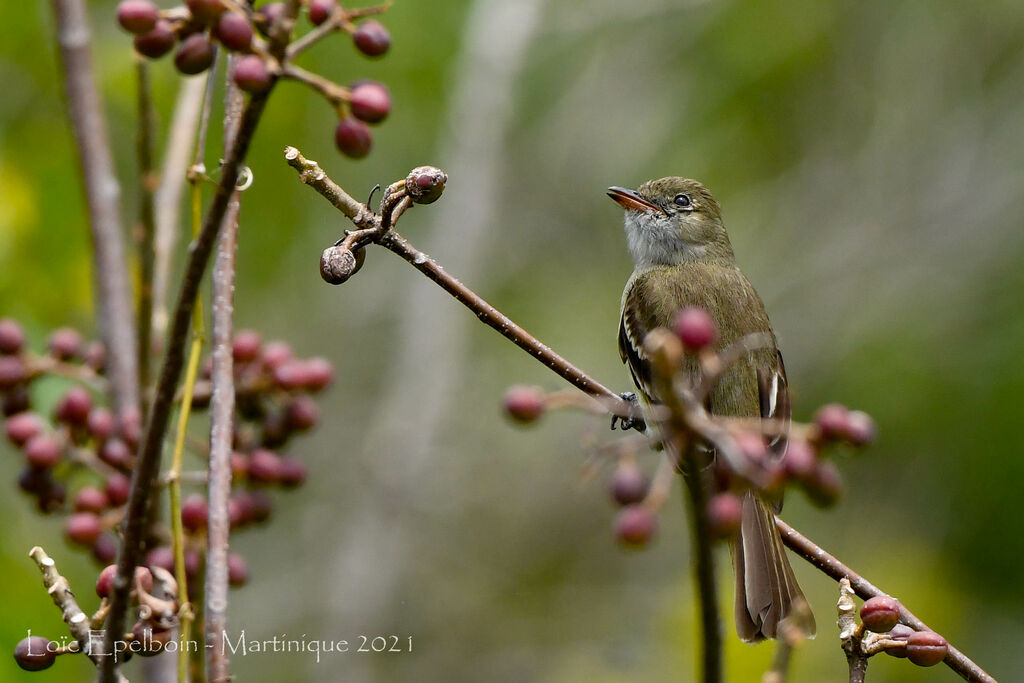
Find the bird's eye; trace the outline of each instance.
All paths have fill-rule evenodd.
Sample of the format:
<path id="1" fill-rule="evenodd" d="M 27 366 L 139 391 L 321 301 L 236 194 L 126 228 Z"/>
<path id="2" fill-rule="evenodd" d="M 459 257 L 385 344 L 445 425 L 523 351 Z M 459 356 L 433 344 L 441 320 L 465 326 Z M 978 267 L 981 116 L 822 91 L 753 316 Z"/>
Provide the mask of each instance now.
<path id="1" fill-rule="evenodd" d="M 687 194 L 679 194 L 674 197 L 674 203 L 678 206 L 684 208 L 689 208 L 693 205 L 690 196 Z"/>

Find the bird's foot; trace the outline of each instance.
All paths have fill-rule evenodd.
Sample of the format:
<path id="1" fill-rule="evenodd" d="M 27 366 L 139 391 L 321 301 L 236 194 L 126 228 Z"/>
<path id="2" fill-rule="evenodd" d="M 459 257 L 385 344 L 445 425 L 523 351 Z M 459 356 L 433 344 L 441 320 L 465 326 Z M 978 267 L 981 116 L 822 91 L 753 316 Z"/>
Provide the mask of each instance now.
<path id="1" fill-rule="evenodd" d="M 638 417 L 624 417 L 617 415 L 613 415 L 611 422 L 611 429 L 615 430 L 617 424 L 620 430 L 627 431 L 633 428 L 643 433 L 646 429 L 646 425 L 643 419 Z M 639 401 L 637 395 L 633 392 L 624 392 L 620 394 L 620 398 L 627 402 L 634 408 L 639 409 Z"/>

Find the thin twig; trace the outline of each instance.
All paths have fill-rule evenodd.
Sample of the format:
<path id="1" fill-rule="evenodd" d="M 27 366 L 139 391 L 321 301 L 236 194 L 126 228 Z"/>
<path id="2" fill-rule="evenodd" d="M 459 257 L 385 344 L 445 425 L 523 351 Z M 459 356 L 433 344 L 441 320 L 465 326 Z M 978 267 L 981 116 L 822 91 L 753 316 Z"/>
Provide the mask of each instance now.
<path id="1" fill-rule="evenodd" d="M 338 30 L 355 19 L 383 13 L 390 7 L 390 3 L 352 10 L 345 10 L 338 6 L 332 15 L 321 25 L 289 44 L 286 53 L 286 61 L 291 61 L 298 55 L 322 39 Z"/>
<path id="2" fill-rule="evenodd" d="M 838 581 L 847 578 L 856 594 L 864 600 L 877 596 L 888 595 L 792 527 L 780 518 L 776 516 L 775 521 L 785 545 L 825 574 Z M 978 683 L 995 683 L 995 679 L 960 651 L 950 644 L 944 662 L 950 668 L 966 680 Z M 901 604 L 900 609 L 902 623 L 919 631 L 932 631 L 927 625 Z"/>
<path id="3" fill-rule="evenodd" d="M 332 81 L 317 74 L 287 63 L 282 70 L 281 77 L 287 79 L 298 81 L 317 91 L 334 106 L 338 105 L 349 100 L 350 94 L 350 89 L 338 85 Z"/>
<path id="4" fill-rule="evenodd" d="M 95 298 L 101 333 L 107 352 L 107 372 L 111 382 L 113 407 L 119 415 L 138 408 L 138 387 L 135 337 L 120 210 L 120 192 L 110 149 L 107 128 L 94 76 L 90 51 L 90 37 L 84 0 L 53 0 L 68 109 L 78 148 L 90 219 L 94 275 L 97 287 Z"/>
<path id="5" fill-rule="evenodd" d="M 68 626 L 70 633 L 78 643 L 81 652 L 87 653 L 93 661 L 98 663 L 102 658 L 101 654 L 92 652 L 91 645 L 90 620 L 88 616 L 78 605 L 67 581 L 57 570 L 53 559 L 49 557 L 41 547 L 36 546 L 32 548 L 29 554 L 38 567 L 42 575 L 44 586 L 51 597 L 55 605 L 61 609 L 63 619 Z"/>
<path id="6" fill-rule="evenodd" d="M 154 171 L 153 149 L 154 143 L 154 116 L 148 62 L 140 56 L 136 56 L 137 102 L 138 125 L 136 139 L 136 151 L 139 179 L 138 185 L 139 201 L 139 271 L 137 324 L 139 393 L 144 403 L 150 377 L 151 339 L 152 324 L 155 225 L 154 194 L 159 180 Z"/>

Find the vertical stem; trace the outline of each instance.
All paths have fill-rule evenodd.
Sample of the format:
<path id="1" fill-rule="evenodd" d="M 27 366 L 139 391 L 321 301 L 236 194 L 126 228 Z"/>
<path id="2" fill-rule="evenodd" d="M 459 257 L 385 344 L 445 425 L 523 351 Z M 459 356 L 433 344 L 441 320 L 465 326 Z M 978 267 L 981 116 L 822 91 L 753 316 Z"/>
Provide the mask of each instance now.
<path id="1" fill-rule="evenodd" d="M 683 476 L 686 485 L 692 531 L 692 560 L 695 582 L 699 603 L 703 651 L 702 655 L 703 681 L 707 683 L 719 683 L 722 679 L 722 641 L 714 566 L 713 546 L 707 518 L 708 476 L 701 467 L 688 467 L 689 473 Z"/>
<path id="2" fill-rule="evenodd" d="M 868 658 L 860 655 L 854 655 L 847 653 L 847 658 L 849 669 L 849 683 L 865 683 L 866 671 L 868 664 Z"/>
<path id="3" fill-rule="evenodd" d="M 114 408 L 119 414 L 138 407 L 138 389 L 135 336 L 120 212 L 120 191 L 109 146 L 107 128 L 93 72 L 90 50 L 90 34 L 86 18 L 84 0 L 53 0 L 67 103 L 79 153 L 90 219 L 94 275 L 96 282 L 95 300 L 101 335 L 107 350 L 107 370 L 111 383 Z"/>
<path id="4" fill-rule="evenodd" d="M 139 268 L 137 329 L 138 345 L 138 369 L 140 396 L 144 407 L 150 378 L 151 337 L 153 312 L 153 292 L 155 221 L 154 196 L 159 178 L 154 171 L 153 150 L 154 116 L 148 62 L 136 56 L 138 127 L 136 142 L 136 151 L 139 175 Z"/>

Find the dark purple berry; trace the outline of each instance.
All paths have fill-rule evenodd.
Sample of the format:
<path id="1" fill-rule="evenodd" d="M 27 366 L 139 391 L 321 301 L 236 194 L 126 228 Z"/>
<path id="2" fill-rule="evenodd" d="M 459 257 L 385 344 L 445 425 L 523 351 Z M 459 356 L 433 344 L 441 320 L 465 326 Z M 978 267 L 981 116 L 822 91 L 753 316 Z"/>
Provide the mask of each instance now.
<path id="1" fill-rule="evenodd" d="M 151 31 L 155 26 L 159 18 L 159 10 L 153 3 L 146 0 L 122 0 L 117 7 L 117 18 L 120 25 L 127 31 L 134 34 L 142 34 Z"/>
<path id="2" fill-rule="evenodd" d="M 147 553 L 145 561 L 146 566 L 153 568 L 159 567 L 173 574 L 174 572 L 175 563 L 173 550 L 167 546 L 158 546 Z"/>
<path id="3" fill-rule="evenodd" d="M 291 488 L 300 486 L 306 481 L 307 475 L 307 467 L 303 462 L 295 458 L 281 458 L 279 465 L 279 478 L 282 486 Z"/>
<path id="4" fill-rule="evenodd" d="M 657 519 L 653 511 L 647 506 L 640 504 L 625 506 L 616 517 L 614 526 L 616 539 L 623 545 L 630 547 L 642 547 L 648 543 L 657 530 Z"/>
<path id="5" fill-rule="evenodd" d="M 370 81 L 355 86 L 351 89 L 349 104 L 353 116 L 368 123 L 377 123 L 383 121 L 387 116 L 391 107 L 391 101 L 388 89 L 382 84 Z"/>
<path id="6" fill-rule="evenodd" d="M 112 589 L 114 580 L 118 567 L 114 564 L 110 564 L 101 571 L 97 579 L 95 588 L 98 596 L 102 598 L 109 596 Z"/>
<path id="7" fill-rule="evenodd" d="M 712 345 L 717 337 L 717 330 L 714 320 L 705 310 L 695 307 L 687 307 L 678 314 L 675 320 L 675 332 L 686 349 L 690 351 L 696 351 Z"/>
<path id="8" fill-rule="evenodd" d="M 8 418 L 4 423 L 5 435 L 13 444 L 19 447 L 23 446 L 29 441 L 43 432 L 44 426 L 43 420 L 37 414 L 30 412 L 22 412 Z"/>
<path id="9" fill-rule="evenodd" d="M 707 505 L 708 524 L 712 535 L 718 538 L 729 538 L 739 533 L 742 514 L 742 502 L 738 496 L 729 492 L 724 492 L 712 496 Z"/>
<path id="10" fill-rule="evenodd" d="M 86 365 L 98 373 L 102 373 L 105 367 L 106 353 L 103 343 L 98 341 L 94 341 L 88 344 L 84 353 L 84 358 Z"/>
<path id="11" fill-rule="evenodd" d="M 140 54 L 151 59 L 157 59 L 168 53 L 175 46 L 176 38 L 172 25 L 167 20 L 159 20 L 151 31 L 134 37 L 134 48 Z"/>
<path id="12" fill-rule="evenodd" d="M 105 532 L 98 537 L 92 545 L 92 555 L 100 564 L 110 564 L 117 558 L 118 542 L 115 536 L 109 532 Z"/>
<path id="13" fill-rule="evenodd" d="M 27 493 L 35 495 L 41 495 L 46 493 L 54 484 L 51 472 L 49 469 L 43 470 L 27 467 L 19 474 L 18 485 L 21 490 Z"/>
<path id="14" fill-rule="evenodd" d="M 246 561 L 242 556 L 236 553 L 229 553 L 228 558 L 228 576 L 229 584 L 234 587 L 239 587 L 244 585 L 248 582 L 249 575 Z"/>
<path id="15" fill-rule="evenodd" d="M 11 355 L 19 353 L 23 348 L 25 341 L 25 335 L 23 330 L 20 325 L 15 320 L 8 318 L 0 319 L 0 354 L 5 355 Z"/>
<path id="16" fill-rule="evenodd" d="M 85 486 L 78 491 L 75 496 L 73 502 L 73 508 L 75 512 L 86 512 L 101 513 L 107 506 L 109 502 L 105 492 L 94 486 Z"/>
<path id="17" fill-rule="evenodd" d="M 0 404 L 0 413 L 6 417 L 28 411 L 31 407 L 31 397 L 27 389 L 24 385 L 18 385 L 9 388 L 4 392 Z"/>
<path id="18" fill-rule="evenodd" d="M 286 414 L 289 427 L 293 430 L 298 431 L 304 431 L 310 429 L 316 425 L 319 420 L 320 412 L 316 402 L 307 396 L 299 396 L 292 401 L 288 406 L 286 410 Z"/>
<path id="19" fill-rule="evenodd" d="M 68 519 L 65 526 L 65 535 L 70 542 L 84 546 L 91 546 L 104 531 L 101 520 L 96 514 L 87 512 L 73 513 Z"/>
<path id="20" fill-rule="evenodd" d="M 181 72 L 187 75 L 194 75 L 205 71 L 213 62 L 215 51 L 212 43 L 202 34 L 195 34 L 185 39 L 181 44 L 175 56 L 174 61 L 176 68 Z"/>
<path id="21" fill-rule="evenodd" d="M 121 436 L 132 450 L 138 445 L 142 430 L 142 420 L 141 415 L 137 409 L 127 409 L 118 417 L 119 427 L 119 432 Z"/>
<path id="22" fill-rule="evenodd" d="M 646 497 L 650 483 L 649 479 L 633 461 L 624 461 L 619 464 L 614 473 L 609 484 L 609 489 L 615 502 L 622 506 L 638 503 Z"/>
<path id="23" fill-rule="evenodd" d="M 225 12 L 226 8 L 220 0 L 185 0 L 185 3 L 193 17 L 198 21 L 205 24 L 210 23 L 217 19 Z"/>
<path id="24" fill-rule="evenodd" d="M 389 32 L 380 22 L 370 19 L 361 23 L 353 34 L 353 41 L 358 50 L 368 56 L 377 57 L 386 53 L 390 47 L 391 39 Z"/>
<path id="25" fill-rule="evenodd" d="M 224 12 L 216 23 L 215 34 L 217 38 L 226 49 L 237 51 L 248 51 L 251 45 L 253 34 L 252 26 L 247 17 L 242 14 L 234 12 Z"/>
<path id="26" fill-rule="evenodd" d="M 446 174 L 438 168 L 430 166 L 422 166 L 413 169 L 406 178 L 406 191 L 416 204 L 429 204 L 439 199 L 443 192 L 448 178 Z"/>
<path id="27" fill-rule="evenodd" d="M 818 461 L 817 454 L 811 444 L 802 439 L 795 439 L 789 442 L 783 462 L 786 474 L 793 479 L 803 482 L 810 480 Z"/>
<path id="28" fill-rule="evenodd" d="M 319 26 L 325 22 L 337 8 L 337 0 L 311 0 L 308 9 L 308 14 L 310 22 L 314 25 Z"/>
<path id="29" fill-rule="evenodd" d="M 207 523 L 208 515 L 208 508 L 206 499 L 200 495 L 196 494 L 190 496 L 183 501 L 181 508 L 181 518 L 183 526 L 190 531 L 195 531 L 205 527 Z"/>
<path id="30" fill-rule="evenodd" d="M 132 452 L 122 439 L 112 438 L 103 443 L 98 452 L 98 457 L 104 462 L 118 469 L 125 470 L 131 469 L 132 461 Z"/>
<path id="31" fill-rule="evenodd" d="M 842 480 L 838 468 L 832 463 L 828 461 L 820 461 L 815 469 L 810 481 L 805 483 L 806 490 L 812 503 L 821 507 L 829 507 L 837 502 L 842 492 Z"/>
<path id="32" fill-rule="evenodd" d="M 0 356 L 0 391 L 7 391 L 14 388 L 29 378 L 29 371 L 22 359 L 18 356 Z"/>
<path id="33" fill-rule="evenodd" d="M 29 636 L 18 642 L 14 651 L 14 657 L 19 667 L 27 671 L 39 671 L 49 668 L 54 663 L 56 656 L 56 644 L 41 636 Z"/>
<path id="34" fill-rule="evenodd" d="M 909 636 L 907 640 L 906 653 L 907 658 L 916 665 L 924 667 L 933 666 L 943 661 L 948 651 L 948 645 L 945 639 L 939 634 L 929 631 L 917 631 Z"/>
<path id="35" fill-rule="evenodd" d="M 256 449 L 250 454 L 248 470 L 249 479 L 256 482 L 271 483 L 278 481 L 280 477 L 281 471 L 280 459 L 274 452 L 264 449 Z"/>
<path id="36" fill-rule="evenodd" d="M 24 455 L 27 463 L 32 467 L 38 469 L 49 469 L 55 466 L 60 462 L 63 452 L 62 444 L 55 436 L 43 433 L 32 438 L 24 445 Z"/>
<path id="37" fill-rule="evenodd" d="M 545 411 L 545 397 L 543 392 L 535 387 L 518 385 L 509 388 L 505 393 L 504 404 L 506 414 L 518 422 L 528 423 L 538 420 Z"/>
<path id="38" fill-rule="evenodd" d="M 248 493 L 249 513 L 249 517 L 250 521 L 258 523 L 266 521 L 270 516 L 273 510 L 273 504 L 269 495 L 261 491 L 251 491 Z"/>
<path id="39" fill-rule="evenodd" d="M 58 360 L 63 361 L 70 361 L 79 357 L 83 348 L 83 341 L 80 333 L 72 328 L 64 327 L 56 330 L 52 333 L 48 341 L 48 348 L 51 355 Z"/>
<path id="40" fill-rule="evenodd" d="M 107 477 L 105 485 L 105 491 L 112 506 L 119 506 L 127 502 L 130 495 L 131 481 L 127 476 L 119 473 L 115 473 Z"/>
<path id="41" fill-rule="evenodd" d="M 56 420 L 75 426 L 84 426 L 87 422 L 92 407 L 92 397 L 88 391 L 80 387 L 73 387 L 66 392 L 57 405 L 55 412 Z"/>
<path id="42" fill-rule="evenodd" d="M 262 57 L 255 55 L 248 55 L 241 58 L 236 62 L 233 73 L 234 83 L 243 91 L 253 93 L 263 92 L 268 89 L 271 83 L 271 76 Z"/>
<path id="43" fill-rule="evenodd" d="M 865 628 L 873 632 L 882 633 L 889 631 L 899 622 L 900 613 L 899 604 L 895 599 L 888 596 L 876 596 L 865 601 L 860 610 L 860 616 Z"/>
<path id="44" fill-rule="evenodd" d="M 104 407 L 94 407 L 89 413 L 86 421 L 87 427 L 90 433 L 96 441 L 103 442 L 112 436 L 116 428 L 116 421 L 112 413 Z"/>
<path id="45" fill-rule="evenodd" d="M 257 29 L 265 36 L 269 37 L 270 29 L 284 14 L 285 6 L 283 2 L 273 2 L 262 5 L 255 13 L 254 19 Z"/>
<path id="46" fill-rule="evenodd" d="M 368 155 L 372 146 L 372 133 L 367 125 L 354 117 L 349 116 L 340 120 L 335 130 L 335 142 L 340 152 L 353 159 L 361 159 Z"/>

